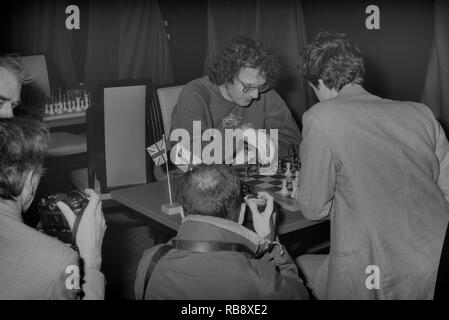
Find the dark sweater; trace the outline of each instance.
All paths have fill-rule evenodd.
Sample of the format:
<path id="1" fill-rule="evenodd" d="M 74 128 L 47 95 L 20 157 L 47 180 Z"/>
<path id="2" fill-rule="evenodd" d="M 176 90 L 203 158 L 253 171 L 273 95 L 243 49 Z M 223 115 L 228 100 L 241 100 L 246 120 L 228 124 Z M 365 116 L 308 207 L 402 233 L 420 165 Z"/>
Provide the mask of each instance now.
<path id="1" fill-rule="evenodd" d="M 217 85 L 211 83 L 207 76 L 189 82 L 184 88 L 172 113 L 171 130 L 178 128 L 184 128 L 192 134 L 192 127 L 193 121 L 201 121 L 201 130 L 203 131 L 209 128 L 214 128 L 220 130 L 224 137 L 224 129 L 235 129 L 243 125 L 247 125 L 256 129 L 267 129 L 268 134 L 270 129 L 278 129 L 279 147 L 279 155 L 282 157 L 288 155 L 288 148 L 289 144 L 294 144 L 299 145 L 301 141 L 301 133 L 291 114 L 290 110 L 286 104 L 275 90 L 271 90 L 262 94 L 247 107 L 242 107 L 232 102 L 225 100 L 221 94 Z"/>

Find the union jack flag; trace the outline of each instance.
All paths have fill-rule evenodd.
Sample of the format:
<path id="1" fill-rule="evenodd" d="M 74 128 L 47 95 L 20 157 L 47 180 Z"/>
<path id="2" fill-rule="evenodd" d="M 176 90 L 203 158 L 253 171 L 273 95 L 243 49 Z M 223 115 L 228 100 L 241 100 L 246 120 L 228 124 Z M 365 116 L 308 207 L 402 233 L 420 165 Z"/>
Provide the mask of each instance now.
<path id="1" fill-rule="evenodd" d="M 166 147 L 164 138 L 160 140 L 146 149 L 150 155 L 156 166 L 159 166 L 163 164 L 167 161 Z"/>

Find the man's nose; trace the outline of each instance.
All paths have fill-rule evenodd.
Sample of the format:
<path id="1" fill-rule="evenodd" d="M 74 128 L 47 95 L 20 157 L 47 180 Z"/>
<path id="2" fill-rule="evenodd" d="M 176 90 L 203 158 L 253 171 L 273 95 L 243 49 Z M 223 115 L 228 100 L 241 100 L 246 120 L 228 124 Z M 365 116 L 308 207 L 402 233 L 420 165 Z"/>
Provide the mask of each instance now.
<path id="1" fill-rule="evenodd" d="M 249 93 L 251 97 L 251 98 L 256 99 L 258 98 L 259 94 L 259 92 L 257 88 L 254 89 L 249 92 Z"/>
<path id="2" fill-rule="evenodd" d="M 13 116 L 13 109 L 11 103 L 4 103 L 0 110 L 0 118 L 12 118 Z"/>

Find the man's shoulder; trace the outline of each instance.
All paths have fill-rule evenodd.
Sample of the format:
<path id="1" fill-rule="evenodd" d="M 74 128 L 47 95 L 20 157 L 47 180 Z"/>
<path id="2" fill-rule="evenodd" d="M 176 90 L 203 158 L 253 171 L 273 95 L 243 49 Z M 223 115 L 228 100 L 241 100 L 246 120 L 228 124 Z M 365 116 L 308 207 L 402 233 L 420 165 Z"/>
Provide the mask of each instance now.
<path id="1" fill-rule="evenodd" d="M 211 82 L 207 76 L 195 79 L 187 83 L 184 87 L 179 97 L 178 102 L 195 100 L 199 99 L 203 100 L 207 102 L 211 100 L 211 95 L 217 90 L 216 88 L 217 86 Z"/>
<path id="2" fill-rule="evenodd" d="M 210 90 L 216 85 L 214 84 L 210 81 L 208 76 L 203 76 L 205 77 L 198 78 L 191 81 L 186 84 L 183 91 L 200 92 L 204 92 L 204 90 Z"/>
<path id="3" fill-rule="evenodd" d="M 22 256 L 26 255 L 28 259 L 31 259 L 37 261 L 46 262 L 69 259 L 67 258 L 75 252 L 71 248 L 65 245 L 60 241 L 34 229 L 21 222 L 6 218 L 1 220 L 2 224 L 6 224 L 10 230 L 2 234 L 3 251 L 8 251 L 8 247 L 16 252 L 16 255 L 19 251 Z M 6 252 L 2 252 L 3 255 Z"/>
<path id="4" fill-rule="evenodd" d="M 55 284 L 55 279 L 60 279 L 63 274 L 67 273 L 67 267 L 74 264 L 78 266 L 78 255 L 73 250 L 57 240 L 35 230 L 18 221 L 11 219 L 4 219 L 4 216 L 0 221 L 2 225 L 0 239 L 1 244 L 0 249 L 0 278 L 2 278 L 2 287 L 0 291 L 0 297 L 16 299 L 43 299 L 50 298 L 50 293 Z M 27 279 L 23 282 L 21 279 Z M 7 227 L 8 231 L 4 232 Z"/>

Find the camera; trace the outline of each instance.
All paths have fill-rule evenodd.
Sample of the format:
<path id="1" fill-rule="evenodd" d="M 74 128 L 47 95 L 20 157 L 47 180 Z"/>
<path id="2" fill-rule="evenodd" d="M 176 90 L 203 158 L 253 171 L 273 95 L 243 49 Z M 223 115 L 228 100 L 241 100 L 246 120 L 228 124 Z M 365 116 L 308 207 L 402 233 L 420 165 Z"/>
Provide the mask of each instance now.
<path id="1" fill-rule="evenodd" d="M 72 232 L 64 216 L 57 206 L 56 203 L 60 201 L 68 205 L 77 217 L 82 215 L 89 201 L 83 193 L 79 191 L 71 191 L 67 193 L 59 193 L 50 195 L 46 198 L 42 198 L 38 204 L 38 209 L 40 220 L 38 227 L 38 230 L 50 236 L 57 238 L 66 244 L 76 248 L 75 240 L 72 236 Z"/>

